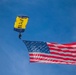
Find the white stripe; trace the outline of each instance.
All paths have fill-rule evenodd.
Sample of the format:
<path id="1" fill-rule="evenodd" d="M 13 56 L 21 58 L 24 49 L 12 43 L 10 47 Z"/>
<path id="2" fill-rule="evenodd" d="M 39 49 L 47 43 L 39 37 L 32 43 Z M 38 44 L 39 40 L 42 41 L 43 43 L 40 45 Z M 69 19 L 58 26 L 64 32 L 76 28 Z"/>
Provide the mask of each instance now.
<path id="1" fill-rule="evenodd" d="M 50 43 L 47 42 L 48 45 L 53 45 L 57 47 L 58 46 L 67 47 L 71 47 L 76 48 L 76 45 L 72 45 L 68 46 L 70 45 L 66 45 L 55 43 L 56 44 Z"/>
<path id="2" fill-rule="evenodd" d="M 55 52 L 61 54 L 66 54 L 67 57 L 67 54 L 74 55 L 76 55 L 76 53 L 66 52 L 54 50 L 50 50 L 50 52 Z"/>
<path id="3" fill-rule="evenodd" d="M 29 56 L 35 59 L 37 59 L 41 58 L 45 60 L 46 61 L 47 60 L 48 61 L 55 60 L 67 62 L 65 61 L 67 60 L 55 58 L 51 58 L 40 56 Z M 66 61 L 69 62 L 74 62 L 76 61 L 68 60 Z"/>
<path id="4" fill-rule="evenodd" d="M 63 48 L 53 47 L 49 46 L 49 48 L 53 48 L 57 50 L 57 49 L 64 50 L 75 51 L 76 51 L 75 47 L 74 49 Z"/>
<path id="5" fill-rule="evenodd" d="M 28 54 L 37 54 L 35 55 L 40 54 L 41 54 L 49 56 L 53 56 L 63 58 L 67 58 L 76 60 L 76 57 L 64 56 L 54 54 L 50 54 L 40 53 L 32 52 Z"/>
<path id="6" fill-rule="evenodd" d="M 49 56 L 52 54 L 43 53 L 39 52 L 29 52 L 29 54 L 41 54 Z"/>
<path id="7" fill-rule="evenodd" d="M 66 45 L 56 43 L 52 44 L 54 43 L 49 43 L 47 42 L 48 45 L 60 46 L 66 47 L 64 46 Z"/>
<path id="8" fill-rule="evenodd" d="M 76 62 L 61 62 L 51 61 L 39 60 L 34 59 L 30 59 L 30 61 L 33 61 L 41 63 L 52 63 L 63 64 L 75 64 L 76 66 Z"/>
<path id="9" fill-rule="evenodd" d="M 71 47 L 76 47 L 76 45 L 72 45 Z"/>

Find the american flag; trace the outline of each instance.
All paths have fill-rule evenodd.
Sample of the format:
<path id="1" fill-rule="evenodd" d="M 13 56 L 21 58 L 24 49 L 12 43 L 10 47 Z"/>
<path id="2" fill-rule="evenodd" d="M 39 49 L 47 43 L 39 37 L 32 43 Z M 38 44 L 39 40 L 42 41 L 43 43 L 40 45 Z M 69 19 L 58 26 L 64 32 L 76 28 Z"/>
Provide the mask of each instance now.
<path id="1" fill-rule="evenodd" d="M 29 52 L 30 62 L 34 62 L 45 63 L 49 63 L 64 64 L 72 64 L 76 65 L 76 42 L 74 43 L 65 44 L 51 43 L 47 42 L 35 41 L 29 41 L 23 40 L 23 41 L 25 44 Z"/>

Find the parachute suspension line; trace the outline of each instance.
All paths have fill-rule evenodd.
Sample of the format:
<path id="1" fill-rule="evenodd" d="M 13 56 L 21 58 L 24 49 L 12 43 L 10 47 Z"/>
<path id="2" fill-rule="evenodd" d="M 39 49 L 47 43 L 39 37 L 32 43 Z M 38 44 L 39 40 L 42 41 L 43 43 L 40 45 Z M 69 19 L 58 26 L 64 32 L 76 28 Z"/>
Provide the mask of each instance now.
<path id="1" fill-rule="evenodd" d="M 19 33 L 19 39 L 21 39 L 22 35 L 23 34 Z"/>

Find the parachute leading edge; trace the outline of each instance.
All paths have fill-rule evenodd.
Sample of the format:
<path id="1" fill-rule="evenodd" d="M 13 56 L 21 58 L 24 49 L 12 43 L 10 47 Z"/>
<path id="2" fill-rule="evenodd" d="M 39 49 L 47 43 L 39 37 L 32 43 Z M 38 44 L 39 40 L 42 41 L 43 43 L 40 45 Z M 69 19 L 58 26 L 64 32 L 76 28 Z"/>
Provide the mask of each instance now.
<path id="1" fill-rule="evenodd" d="M 14 30 L 20 33 L 24 32 L 27 24 L 28 22 L 28 16 L 17 16 L 14 26 Z"/>

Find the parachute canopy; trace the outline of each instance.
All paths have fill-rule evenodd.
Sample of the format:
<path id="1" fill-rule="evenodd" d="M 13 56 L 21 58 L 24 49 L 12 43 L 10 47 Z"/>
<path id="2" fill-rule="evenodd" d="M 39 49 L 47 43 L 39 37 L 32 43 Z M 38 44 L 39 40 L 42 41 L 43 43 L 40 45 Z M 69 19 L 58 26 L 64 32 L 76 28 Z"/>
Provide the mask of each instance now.
<path id="1" fill-rule="evenodd" d="M 28 16 L 17 16 L 16 19 L 14 26 L 14 30 L 21 33 L 24 32 L 28 21 Z"/>

